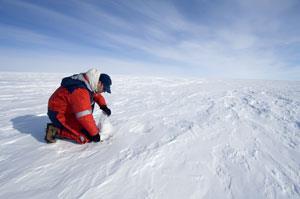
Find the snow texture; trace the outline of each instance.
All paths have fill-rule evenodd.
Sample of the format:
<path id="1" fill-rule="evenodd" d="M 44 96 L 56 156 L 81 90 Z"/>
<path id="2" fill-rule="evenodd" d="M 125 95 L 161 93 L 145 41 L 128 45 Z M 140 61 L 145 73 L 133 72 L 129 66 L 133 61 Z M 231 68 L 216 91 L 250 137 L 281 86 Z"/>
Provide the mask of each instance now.
<path id="1" fill-rule="evenodd" d="M 44 139 L 44 129 L 48 120 L 46 115 L 48 98 L 59 85 L 62 77 L 66 74 L 8 73 L 1 72 L 0 80 L 0 198 L 113 198 L 117 199 L 158 198 L 196 198 L 224 199 L 229 198 L 300 198 L 300 82 L 294 81 L 230 80 L 171 78 L 113 76 L 112 95 L 104 95 L 113 114 L 108 118 L 104 119 L 102 133 L 109 134 L 102 143 L 94 143 L 79 145 L 69 141 L 61 140 L 54 144 L 45 144 Z M 101 110 L 97 108 L 94 113 L 96 121 L 100 120 Z"/>

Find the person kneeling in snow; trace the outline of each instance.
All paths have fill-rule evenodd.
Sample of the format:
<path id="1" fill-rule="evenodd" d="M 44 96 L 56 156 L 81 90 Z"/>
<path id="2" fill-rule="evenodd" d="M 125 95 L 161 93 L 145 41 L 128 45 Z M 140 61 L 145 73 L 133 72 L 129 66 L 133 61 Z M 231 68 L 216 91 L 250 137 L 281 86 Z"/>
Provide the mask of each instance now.
<path id="1" fill-rule="evenodd" d="M 63 78 L 61 85 L 51 96 L 48 102 L 48 115 L 52 123 L 47 124 L 45 139 L 47 143 L 55 143 L 57 138 L 65 138 L 70 139 L 80 144 L 84 144 L 91 141 L 98 142 L 100 141 L 100 131 L 97 126 L 92 114 L 95 102 L 99 105 L 100 109 L 109 117 L 111 114 L 111 110 L 107 107 L 105 99 L 101 94 L 103 92 L 111 93 L 110 87 L 112 83 L 111 78 L 106 74 L 102 74 L 96 69 L 91 69 L 85 73 L 76 74 L 72 76 Z"/>

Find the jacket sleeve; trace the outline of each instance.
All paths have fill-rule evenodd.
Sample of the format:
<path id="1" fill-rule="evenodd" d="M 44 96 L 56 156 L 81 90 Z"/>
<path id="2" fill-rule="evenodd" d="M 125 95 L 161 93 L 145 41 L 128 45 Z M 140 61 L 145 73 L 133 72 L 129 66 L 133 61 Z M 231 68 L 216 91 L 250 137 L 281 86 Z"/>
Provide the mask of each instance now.
<path id="1" fill-rule="evenodd" d="M 105 99 L 101 94 L 97 93 L 95 93 L 93 97 L 95 102 L 100 106 L 106 106 L 107 105 Z"/>
<path id="2" fill-rule="evenodd" d="M 70 98 L 70 102 L 72 111 L 75 115 L 77 119 L 84 129 L 88 131 L 91 136 L 94 136 L 98 134 L 99 130 L 93 117 L 91 103 L 89 93 L 84 89 L 79 88 L 75 90 L 71 94 Z"/>

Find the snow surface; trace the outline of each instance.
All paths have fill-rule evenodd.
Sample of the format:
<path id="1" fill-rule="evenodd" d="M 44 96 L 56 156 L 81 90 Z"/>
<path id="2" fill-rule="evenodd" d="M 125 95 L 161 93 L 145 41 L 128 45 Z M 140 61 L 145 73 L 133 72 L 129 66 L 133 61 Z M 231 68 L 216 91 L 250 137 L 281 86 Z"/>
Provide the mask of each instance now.
<path id="1" fill-rule="evenodd" d="M 46 115 L 48 98 L 58 86 L 64 74 L 10 73 L 1 72 L 0 77 L 0 198 L 130 198 L 134 199 L 149 198 L 212 198 L 300 198 L 300 82 L 292 81 L 228 80 L 113 76 L 112 95 L 105 95 L 113 115 L 104 121 L 105 129 L 113 136 L 100 143 L 81 145 L 60 139 L 56 144 L 45 144 L 44 139 L 44 129 L 48 120 Z M 95 115 L 98 121 L 101 114 L 100 110 L 96 108 Z"/>

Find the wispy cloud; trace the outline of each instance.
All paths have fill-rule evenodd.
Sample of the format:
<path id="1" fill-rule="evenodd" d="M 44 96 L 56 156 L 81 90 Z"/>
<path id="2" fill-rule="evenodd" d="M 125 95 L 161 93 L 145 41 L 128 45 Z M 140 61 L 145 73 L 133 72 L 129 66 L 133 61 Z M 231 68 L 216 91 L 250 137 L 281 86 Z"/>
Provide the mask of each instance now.
<path id="1" fill-rule="evenodd" d="M 111 65 L 110 70 L 132 73 L 134 71 L 138 73 L 153 72 L 164 74 L 191 74 L 201 76 L 208 76 L 244 78 L 299 79 L 300 67 L 299 61 L 295 57 L 300 51 L 300 26 L 298 22 L 300 18 L 298 11 L 300 4 L 297 0 L 269 0 L 239 1 L 235 0 L 219 2 L 205 1 L 186 2 L 174 1 L 84 1 L 72 0 L 60 3 L 55 2 L 39 3 L 32 1 L 9 1 L 2 3 L 3 16 L 0 20 L 0 39 L 6 43 L 1 48 L 5 56 L 6 49 L 10 49 L 9 57 L 14 55 L 14 51 L 19 55 L 20 59 L 31 53 L 38 54 L 42 57 L 39 64 L 51 57 L 59 54 L 60 60 L 69 67 L 68 60 L 77 68 L 86 63 L 93 65 Z M 26 59 L 22 66 L 35 63 L 29 59 Z M 13 13 L 13 20 L 8 20 L 8 13 Z M 10 61 L 6 59 L 5 65 L 10 65 Z M 0 65 L 4 67 L 4 61 Z M 73 62 L 75 56 L 77 61 Z"/>

